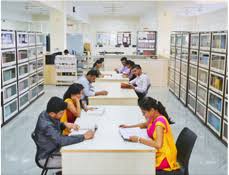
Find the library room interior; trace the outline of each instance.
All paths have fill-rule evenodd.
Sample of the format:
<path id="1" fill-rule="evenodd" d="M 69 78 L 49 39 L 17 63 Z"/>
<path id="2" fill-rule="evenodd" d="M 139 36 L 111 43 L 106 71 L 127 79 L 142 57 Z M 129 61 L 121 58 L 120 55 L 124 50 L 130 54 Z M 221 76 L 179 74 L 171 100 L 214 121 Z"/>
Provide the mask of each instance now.
<path id="1" fill-rule="evenodd" d="M 228 10 L 228 0 L 220 0 L 79 0 L 1 0 L 1 108 L 0 112 L 1 132 L 1 175 L 143 175 L 228 175 Z"/>

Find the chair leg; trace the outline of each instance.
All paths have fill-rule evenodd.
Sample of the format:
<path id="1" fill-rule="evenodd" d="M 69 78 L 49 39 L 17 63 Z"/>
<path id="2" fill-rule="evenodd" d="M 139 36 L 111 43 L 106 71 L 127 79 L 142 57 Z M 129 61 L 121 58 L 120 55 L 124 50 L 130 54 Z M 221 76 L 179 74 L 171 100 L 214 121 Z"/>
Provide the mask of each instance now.
<path id="1" fill-rule="evenodd" d="M 46 175 L 48 171 L 48 170 L 47 168 L 44 175 Z"/>
<path id="2" fill-rule="evenodd" d="M 44 174 L 46 170 L 47 169 L 43 169 L 41 173 L 41 175 L 45 175 Z"/>

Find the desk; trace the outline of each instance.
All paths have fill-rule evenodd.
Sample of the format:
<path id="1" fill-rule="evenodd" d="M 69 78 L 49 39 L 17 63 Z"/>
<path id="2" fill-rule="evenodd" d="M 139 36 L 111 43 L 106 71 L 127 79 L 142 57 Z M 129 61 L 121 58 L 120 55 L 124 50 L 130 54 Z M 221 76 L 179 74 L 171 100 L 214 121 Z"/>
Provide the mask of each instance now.
<path id="1" fill-rule="evenodd" d="M 129 79 L 128 78 L 124 78 L 123 79 L 122 74 L 119 74 L 114 71 L 101 71 L 102 75 L 106 75 L 104 77 L 98 78 L 97 77 L 96 82 L 123 82 L 128 83 Z"/>
<path id="2" fill-rule="evenodd" d="M 76 123 L 82 126 L 82 127 L 89 124 L 98 124 L 98 130 L 96 131 L 94 139 L 85 141 L 80 143 L 62 147 L 61 151 L 62 157 L 62 169 L 63 175 L 125 175 L 155 175 L 155 149 L 151 147 L 138 143 L 135 143 L 124 141 L 121 137 L 118 130 L 118 126 L 121 124 L 134 124 L 145 121 L 140 110 L 137 106 L 102 106 L 105 107 L 105 111 L 102 116 L 87 115 L 85 112 L 82 112 L 81 117 L 75 121 Z"/>
<path id="3" fill-rule="evenodd" d="M 121 83 L 119 82 L 97 82 L 92 85 L 95 87 L 95 91 L 99 91 L 104 90 L 108 91 L 108 95 L 104 96 L 93 96 L 88 98 L 89 100 L 89 105 L 121 105 L 119 104 L 126 105 L 137 105 L 137 102 L 138 98 L 134 90 L 132 89 L 121 89 Z"/>

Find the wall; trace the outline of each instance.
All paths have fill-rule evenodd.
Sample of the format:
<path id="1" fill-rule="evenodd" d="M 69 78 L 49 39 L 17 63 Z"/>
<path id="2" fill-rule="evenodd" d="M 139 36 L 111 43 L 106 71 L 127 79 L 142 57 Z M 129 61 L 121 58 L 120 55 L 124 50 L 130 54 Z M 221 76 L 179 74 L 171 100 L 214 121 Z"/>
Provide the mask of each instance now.
<path id="1" fill-rule="evenodd" d="M 89 20 L 90 29 L 89 31 L 90 35 L 89 37 L 91 40 L 93 48 L 94 47 L 96 43 L 96 32 L 109 32 L 116 33 L 120 31 L 132 31 L 134 35 L 135 34 L 139 28 L 139 17 L 122 17 L 109 16 L 105 17 L 90 17 Z M 132 44 L 135 44 L 133 38 L 132 40 Z M 134 38 L 134 36 L 132 37 Z"/>
<path id="2" fill-rule="evenodd" d="M 193 26 L 193 30 L 196 31 L 213 31 L 224 30 L 228 30 L 228 9 L 226 8 L 213 12 L 215 13 L 208 13 L 203 15 L 197 16 L 193 19 L 195 19 Z"/>

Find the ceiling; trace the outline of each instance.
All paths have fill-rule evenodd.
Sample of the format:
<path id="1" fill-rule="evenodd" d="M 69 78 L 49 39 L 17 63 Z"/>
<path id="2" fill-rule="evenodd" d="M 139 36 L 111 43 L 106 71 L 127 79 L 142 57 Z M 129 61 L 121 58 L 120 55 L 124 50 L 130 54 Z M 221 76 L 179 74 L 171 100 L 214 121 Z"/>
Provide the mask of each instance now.
<path id="1" fill-rule="evenodd" d="M 85 12 L 90 16 L 141 16 L 145 13 L 153 10 L 153 6 L 154 7 L 156 3 L 151 1 L 146 2 L 136 1 L 125 1 L 127 2 L 121 1 L 117 2 L 111 1 L 113 2 L 105 1 L 107 2 L 101 1 L 79 1 L 76 3 L 77 8 Z"/>
<path id="2" fill-rule="evenodd" d="M 76 6 L 76 13 L 82 13 L 89 16 L 142 16 L 147 13 L 149 13 L 157 9 L 157 7 L 162 6 L 164 7 L 164 9 L 172 11 L 178 15 L 187 16 L 194 16 L 199 15 L 221 9 L 227 7 L 227 2 L 223 0 L 218 0 L 212 1 L 214 0 L 202 1 L 192 0 L 174 1 L 170 0 L 166 1 L 82 1 L 84 0 L 79 1 L 75 1 L 65 0 L 66 6 Z M 38 1 L 22 0 L 24 1 L 1 1 L 1 8 L 5 10 L 22 12 L 26 14 L 37 15 L 45 15 L 49 14 L 49 8 Z M 67 8 L 67 13 L 72 10 L 72 7 Z"/>
<path id="3" fill-rule="evenodd" d="M 43 5 L 38 1 L 34 1 L 25 0 L 21 1 L 1 1 L 1 8 L 4 10 L 12 11 L 13 12 L 20 12 L 32 15 L 45 15 L 49 14 L 49 8 Z"/>

